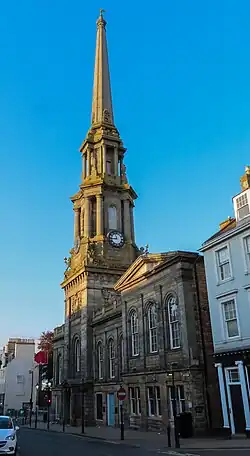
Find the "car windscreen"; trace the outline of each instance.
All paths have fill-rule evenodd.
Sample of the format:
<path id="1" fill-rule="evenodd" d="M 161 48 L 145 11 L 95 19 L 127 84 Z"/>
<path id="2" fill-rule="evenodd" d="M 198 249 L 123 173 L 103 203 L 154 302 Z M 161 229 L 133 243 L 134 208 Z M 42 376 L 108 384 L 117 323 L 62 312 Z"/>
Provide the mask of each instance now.
<path id="1" fill-rule="evenodd" d="M 0 429 L 13 429 L 13 425 L 12 421 L 8 418 L 1 418 L 0 416 Z"/>

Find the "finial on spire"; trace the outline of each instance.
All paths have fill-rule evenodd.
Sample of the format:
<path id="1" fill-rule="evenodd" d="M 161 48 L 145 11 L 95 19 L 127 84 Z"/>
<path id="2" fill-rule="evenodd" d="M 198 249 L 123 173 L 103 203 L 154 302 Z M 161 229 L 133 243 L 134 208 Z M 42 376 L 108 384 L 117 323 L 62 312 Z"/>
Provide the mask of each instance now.
<path id="1" fill-rule="evenodd" d="M 100 11 L 100 15 L 97 21 L 97 25 L 99 26 L 100 25 L 105 27 L 106 26 L 106 22 L 103 16 L 103 13 L 107 12 L 105 10 L 101 8 Z"/>

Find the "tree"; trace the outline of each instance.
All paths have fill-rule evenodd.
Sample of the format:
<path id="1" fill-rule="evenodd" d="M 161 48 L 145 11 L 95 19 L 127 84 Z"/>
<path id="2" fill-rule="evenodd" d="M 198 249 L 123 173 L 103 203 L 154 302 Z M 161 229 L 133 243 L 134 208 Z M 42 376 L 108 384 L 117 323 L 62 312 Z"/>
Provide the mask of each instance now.
<path id="1" fill-rule="evenodd" d="M 49 354 L 51 354 L 53 350 L 53 343 L 54 335 L 53 331 L 45 331 L 43 332 L 42 332 L 38 346 L 38 349 L 46 352 Z"/>
<path id="2" fill-rule="evenodd" d="M 53 331 L 45 331 L 41 333 L 40 340 L 39 339 L 38 349 L 47 353 L 47 363 L 45 367 L 44 365 L 44 374 L 46 378 L 46 380 L 51 380 L 53 376 L 53 343 L 54 335 Z"/>

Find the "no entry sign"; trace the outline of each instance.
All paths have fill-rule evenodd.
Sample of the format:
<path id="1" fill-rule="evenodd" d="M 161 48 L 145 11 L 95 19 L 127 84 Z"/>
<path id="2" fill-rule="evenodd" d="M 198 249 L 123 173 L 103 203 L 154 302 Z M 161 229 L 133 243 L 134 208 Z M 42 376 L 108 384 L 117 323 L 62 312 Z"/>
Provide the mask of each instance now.
<path id="1" fill-rule="evenodd" d="M 126 392 L 124 388 L 120 387 L 120 388 L 117 392 L 117 394 L 118 400 L 122 401 L 125 400 L 126 396 Z"/>

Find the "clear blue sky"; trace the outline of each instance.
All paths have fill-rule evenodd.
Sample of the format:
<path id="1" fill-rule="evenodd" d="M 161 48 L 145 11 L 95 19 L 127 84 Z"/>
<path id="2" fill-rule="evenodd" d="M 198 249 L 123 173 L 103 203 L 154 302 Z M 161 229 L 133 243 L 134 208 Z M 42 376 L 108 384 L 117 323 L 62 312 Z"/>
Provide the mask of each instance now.
<path id="1" fill-rule="evenodd" d="M 151 252 L 173 249 L 195 250 L 217 229 L 219 222 L 232 213 L 231 197 L 239 191 L 239 179 L 250 159 L 250 67 L 249 54 L 250 32 L 249 23 L 250 1 L 211 0 L 205 3 L 198 0 L 180 0 L 149 3 L 128 0 L 123 4 L 113 0 L 85 2 L 81 0 L 22 0 L 2 1 L 0 19 L 0 131 L 1 151 L 0 155 L 1 253 L 0 271 L 1 283 L 1 316 L 0 345 L 10 336 L 39 336 L 40 332 L 62 323 L 64 312 L 64 298 L 59 286 L 64 270 L 64 258 L 72 246 L 73 232 L 73 214 L 69 197 L 77 191 L 80 182 L 81 162 L 78 149 L 90 124 L 90 116 L 96 27 L 95 23 L 100 7 L 107 9 L 109 53 L 116 124 L 128 150 L 126 161 L 129 179 L 139 195 L 135 213 L 137 242 L 139 246 L 149 243 Z"/>

